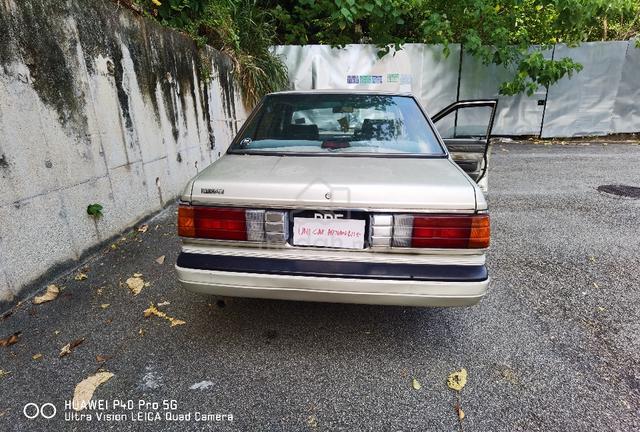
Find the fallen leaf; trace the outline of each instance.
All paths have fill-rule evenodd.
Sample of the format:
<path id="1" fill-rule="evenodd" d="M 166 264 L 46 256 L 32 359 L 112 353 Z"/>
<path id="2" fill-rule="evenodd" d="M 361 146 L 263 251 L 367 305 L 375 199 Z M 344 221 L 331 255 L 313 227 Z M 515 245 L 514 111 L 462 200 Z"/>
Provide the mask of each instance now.
<path id="1" fill-rule="evenodd" d="M 517 384 L 518 383 L 518 379 L 514 370 L 507 366 L 502 366 L 500 371 L 500 375 L 507 381 L 513 384 Z"/>
<path id="2" fill-rule="evenodd" d="M 158 264 L 162 265 L 164 263 L 165 259 L 165 255 L 163 255 L 159 257 L 155 260 Z"/>
<path id="3" fill-rule="evenodd" d="M 163 306 L 170 305 L 170 302 L 168 301 L 163 301 L 165 302 L 157 303 L 157 305 L 158 307 Z"/>
<path id="4" fill-rule="evenodd" d="M 111 356 L 103 355 L 96 355 L 96 361 L 101 363 L 105 362 L 111 358 Z"/>
<path id="5" fill-rule="evenodd" d="M 33 302 L 35 304 L 39 304 L 47 302 L 53 300 L 58 296 L 59 292 L 59 288 L 55 285 L 51 284 L 52 285 L 48 285 L 46 291 L 43 295 L 39 296 L 35 296 Z"/>
<path id="6" fill-rule="evenodd" d="M 139 332 L 138 332 L 140 336 L 144 336 L 145 332 L 144 329 L 140 328 Z"/>
<path id="7" fill-rule="evenodd" d="M 114 244 L 111 244 L 111 249 L 115 249 L 114 250 L 118 248 L 118 245 L 116 243 L 112 243 Z"/>
<path id="8" fill-rule="evenodd" d="M 107 381 L 115 375 L 110 372 L 99 372 L 85 379 L 76 385 L 72 402 L 72 406 L 75 411 L 80 411 L 86 408 L 87 404 L 92 398 L 94 392 L 98 386 Z"/>
<path id="9" fill-rule="evenodd" d="M 80 338 L 82 339 L 77 339 L 72 341 L 66 345 L 62 348 L 59 354 L 59 357 L 62 357 L 71 353 L 73 349 L 80 345 L 84 340 L 84 338 Z"/>
<path id="10" fill-rule="evenodd" d="M 56 335 L 60 334 L 60 330 L 55 330 L 54 333 L 54 335 Z"/>
<path id="11" fill-rule="evenodd" d="M 412 386 L 414 390 L 420 390 L 422 387 L 420 383 L 417 379 L 413 378 L 412 381 Z"/>
<path id="12" fill-rule="evenodd" d="M 600 306 L 597 307 L 599 308 L 597 308 L 599 312 L 604 312 L 606 309 L 604 307 Z"/>
<path id="13" fill-rule="evenodd" d="M 5 377 L 6 376 L 10 374 L 10 372 L 0 369 L 0 379 Z"/>
<path id="14" fill-rule="evenodd" d="M 205 390 L 213 386 L 215 384 L 211 381 L 205 381 L 207 380 L 196 383 L 189 387 L 189 389 L 194 390 Z"/>
<path id="15" fill-rule="evenodd" d="M 147 232 L 148 228 L 148 224 L 143 224 L 138 228 L 138 232 L 144 233 Z"/>
<path id="16" fill-rule="evenodd" d="M 12 345 L 18 342 L 20 338 L 21 334 L 21 332 L 16 332 L 6 338 L 0 339 L 0 346 L 4 347 Z"/>
<path id="17" fill-rule="evenodd" d="M 171 327 L 186 324 L 186 322 L 169 316 L 165 313 L 159 310 L 153 304 L 144 311 L 144 317 L 147 318 L 153 315 L 167 320 L 171 323 Z"/>
<path id="18" fill-rule="evenodd" d="M 458 371 L 453 372 L 449 375 L 447 383 L 449 387 L 454 390 L 459 391 L 466 385 L 467 379 L 467 371 L 464 367 Z"/>
<path id="19" fill-rule="evenodd" d="M 130 290 L 134 295 L 138 295 L 141 291 L 145 285 L 145 283 L 143 279 L 138 276 L 142 276 L 141 275 L 136 273 L 133 277 L 127 279 L 126 282 L 127 285 Z"/>
<path id="20" fill-rule="evenodd" d="M 103 309 L 107 309 L 109 306 L 110 308 L 110 304 L 108 303 L 104 303 L 99 306 Z"/>
<path id="21" fill-rule="evenodd" d="M 310 415 L 307 419 L 307 425 L 312 428 L 316 428 L 318 425 L 317 419 L 315 415 Z"/>
<path id="22" fill-rule="evenodd" d="M 463 420 L 465 418 L 465 414 L 461 407 L 459 403 L 456 403 L 454 407 L 459 418 L 459 420 Z"/>
<path id="23" fill-rule="evenodd" d="M 593 282 L 593 286 L 596 288 L 599 288 L 599 285 L 595 282 Z"/>
<path id="24" fill-rule="evenodd" d="M 39 353 L 38 353 L 32 356 L 33 361 L 34 360 L 37 360 L 43 357 L 43 354 Z"/>
<path id="25" fill-rule="evenodd" d="M 78 281 L 82 281 L 88 279 L 88 277 L 85 273 L 79 272 L 74 277 L 75 280 Z"/>

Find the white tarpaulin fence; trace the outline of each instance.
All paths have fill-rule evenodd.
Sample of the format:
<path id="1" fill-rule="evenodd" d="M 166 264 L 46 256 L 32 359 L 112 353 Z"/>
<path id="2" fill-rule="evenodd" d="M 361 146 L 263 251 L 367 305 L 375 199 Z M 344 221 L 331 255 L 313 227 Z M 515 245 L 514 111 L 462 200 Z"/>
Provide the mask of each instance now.
<path id="1" fill-rule="evenodd" d="M 445 58 L 440 45 L 406 44 L 402 49 L 378 59 L 375 45 L 349 45 L 342 49 L 321 45 L 295 46 L 277 46 L 276 51 L 288 65 L 291 89 L 371 89 L 413 92 L 432 115 L 456 100 L 490 98 L 499 100 L 493 135 L 540 135 L 544 137 L 565 137 L 640 132 L 640 48 L 635 48 L 635 41 L 630 41 L 592 42 L 573 48 L 559 44 L 543 53 L 546 59 L 569 57 L 584 65 L 584 70 L 570 78 L 564 78 L 549 89 L 541 88 L 533 95 L 501 96 L 498 92 L 500 83 L 510 78 L 511 72 L 500 66 L 483 64 L 472 56 L 460 53 L 461 47 L 457 44 L 450 45 L 450 55 Z"/>

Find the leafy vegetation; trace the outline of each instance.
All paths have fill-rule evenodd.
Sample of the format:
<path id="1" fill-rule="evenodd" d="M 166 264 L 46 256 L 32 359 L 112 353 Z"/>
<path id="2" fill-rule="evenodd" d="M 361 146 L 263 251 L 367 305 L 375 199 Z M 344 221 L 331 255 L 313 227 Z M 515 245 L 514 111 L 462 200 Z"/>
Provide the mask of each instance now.
<path id="1" fill-rule="evenodd" d="M 340 47 L 351 43 L 373 43 L 380 48 L 379 55 L 384 56 L 393 48 L 399 49 L 406 43 L 442 44 L 446 56 L 452 43 L 461 43 L 464 51 L 477 57 L 485 64 L 503 65 L 514 71 L 513 79 L 501 85 L 500 93 L 510 95 L 526 92 L 531 95 L 540 86 L 549 86 L 565 76 L 580 71 L 582 66 L 569 58 L 549 59 L 542 53 L 556 43 L 565 43 L 571 46 L 590 40 L 625 40 L 640 34 L 640 0 L 283 0 L 135 0 L 149 13 L 165 24 L 185 31 L 198 40 L 230 54 L 234 59 L 245 102 L 250 106 L 263 94 L 286 86 L 286 68 L 268 49 L 273 44 L 327 44 Z"/>
<path id="2" fill-rule="evenodd" d="M 626 39 L 638 34 L 640 30 L 640 1 L 636 0 L 388 0 L 288 0 L 269 3 L 278 22 L 278 42 L 285 44 L 326 44 L 341 46 L 350 43 L 375 43 L 381 48 L 379 55 L 385 55 L 391 46 L 399 48 L 405 43 L 443 44 L 444 53 L 448 55 L 450 43 L 461 43 L 464 51 L 481 59 L 483 63 L 504 65 L 514 71 L 513 79 L 502 84 L 500 93 L 510 95 L 526 92 L 531 95 L 540 85 L 549 86 L 564 76 L 581 70 L 581 65 L 568 58 L 548 60 L 541 53 L 555 43 L 566 43 L 572 46 L 584 41 Z"/>
<path id="3" fill-rule="evenodd" d="M 135 0 L 143 9 L 165 25 L 184 31 L 192 37 L 200 44 L 207 44 L 229 55 L 234 60 L 234 75 L 240 86 L 244 103 L 247 108 L 252 108 L 264 94 L 285 88 L 288 84 L 287 69 L 283 62 L 269 50 L 276 38 L 274 21 L 267 9 L 259 6 L 255 0 Z"/>
<path id="4" fill-rule="evenodd" d="M 103 216 L 103 207 L 100 203 L 95 203 L 93 204 L 88 205 L 87 210 L 87 214 L 95 219 L 98 219 Z"/>

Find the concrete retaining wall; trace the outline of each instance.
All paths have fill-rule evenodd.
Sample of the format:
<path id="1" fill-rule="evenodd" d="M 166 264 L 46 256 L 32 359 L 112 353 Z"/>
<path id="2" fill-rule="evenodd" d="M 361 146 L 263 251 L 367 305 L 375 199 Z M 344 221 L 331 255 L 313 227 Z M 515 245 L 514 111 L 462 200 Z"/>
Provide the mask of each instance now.
<path id="1" fill-rule="evenodd" d="M 0 0 L 0 301 L 10 301 L 19 291 L 37 283 L 40 277 L 53 269 L 72 264 L 92 248 L 173 200 L 190 177 L 215 160 L 226 147 L 246 116 L 231 77 L 232 64 L 227 57 L 212 50 L 198 51 L 192 41 L 109 1 Z M 87 215 L 86 208 L 91 202 L 104 205 L 104 217 L 96 221 Z"/>

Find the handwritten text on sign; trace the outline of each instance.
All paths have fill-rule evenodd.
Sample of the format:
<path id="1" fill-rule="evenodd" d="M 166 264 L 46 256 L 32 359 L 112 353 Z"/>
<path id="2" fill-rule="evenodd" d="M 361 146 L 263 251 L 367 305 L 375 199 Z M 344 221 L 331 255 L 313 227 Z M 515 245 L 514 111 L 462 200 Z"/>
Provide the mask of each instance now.
<path id="1" fill-rule="evenodd" d="M 294 245 L 300 245 L 324 247 L 362 249 L 364 247 L 365 227 L 365 221 L 353 219 L 326 219 L 300 218 L 296 217 L 294 220 Z"/>

